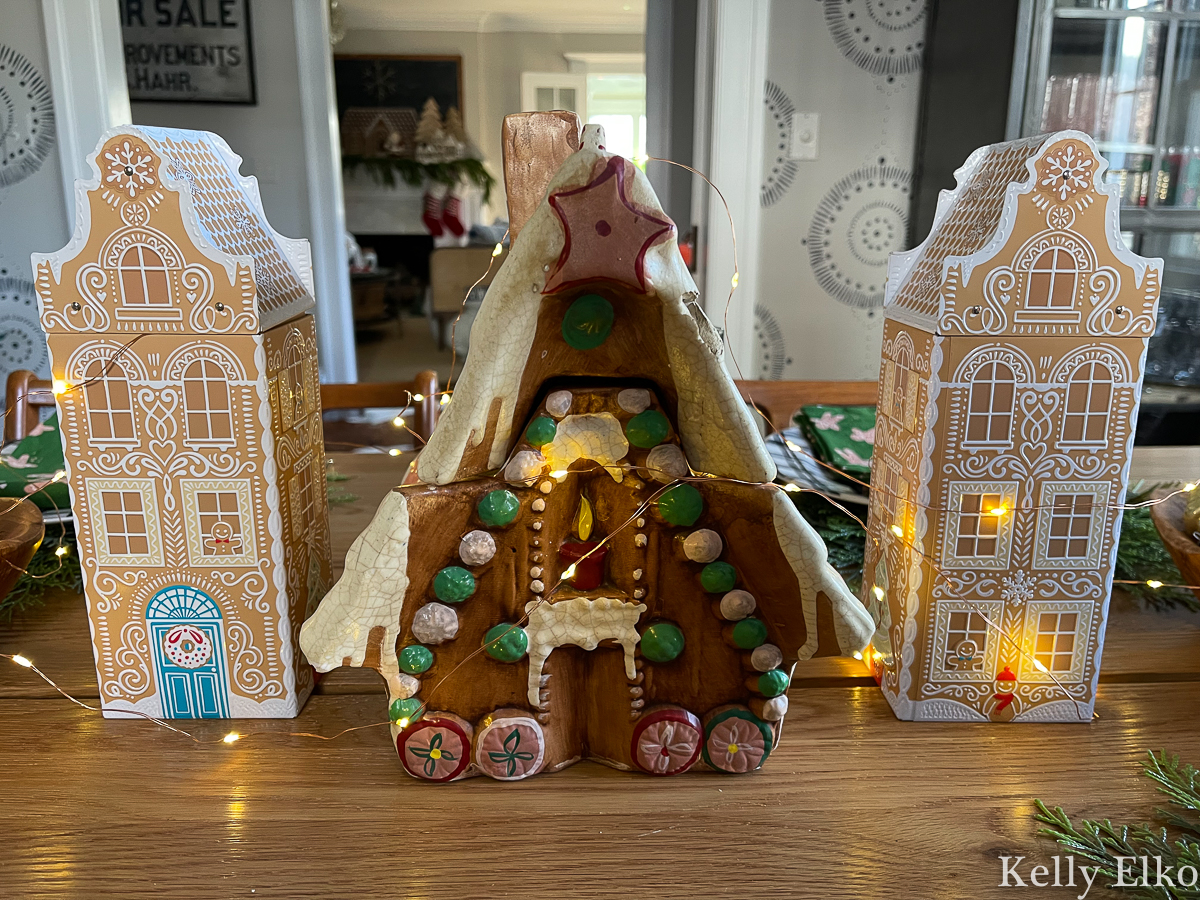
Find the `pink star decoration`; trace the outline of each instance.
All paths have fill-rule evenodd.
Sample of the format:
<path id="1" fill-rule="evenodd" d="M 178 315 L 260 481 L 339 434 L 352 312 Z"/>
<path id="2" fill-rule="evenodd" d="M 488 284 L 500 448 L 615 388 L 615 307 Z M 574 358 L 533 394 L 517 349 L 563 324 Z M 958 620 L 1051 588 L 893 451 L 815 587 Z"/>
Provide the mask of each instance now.
<path id="1" fill-rule="evenodd" d="M 564 246 L 542 293 L 552 293 L 571 286 L 602 279 L 627 285 L 645 294 L 645 256 L 650 247 L 664 236 L 674 233 L 675 225 L 666 217 L 634 204 L 627 196 L 626 182 L 631 164 L 622 157 L 613 156 L 592 180 L 580 188 L 552 193 L 548 201 L 561 220 L 564 230 Z"/>

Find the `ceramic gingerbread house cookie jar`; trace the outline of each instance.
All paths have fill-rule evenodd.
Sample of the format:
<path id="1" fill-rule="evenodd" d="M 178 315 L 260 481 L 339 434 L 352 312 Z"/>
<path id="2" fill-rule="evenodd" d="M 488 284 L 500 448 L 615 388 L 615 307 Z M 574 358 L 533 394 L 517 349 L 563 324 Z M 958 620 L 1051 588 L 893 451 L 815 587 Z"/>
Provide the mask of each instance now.
<path id="1" fill-rule="evenodd" d="M 508 781 L 561 769 L 583 758 L 658 775 L 676 775 L 698 766 L 736 774 L 759 768 L 779 741 L 792 666 L 801 658 L 858 651 L 870 637 L 871 619 L 827 563 L 825 547 L 772 480 L 774 469 L 750 417 L 721 363 L 719 339 L 698 306 L 696 290 L 678 252 L 674 225 L 664 215 L 644 175 L 631 162 L 604 151 L 602 131 L 562 112 L 509 116 L 504 135 L 513 245 L 474 323 L 470 356 L 454 396 L 417 461 L 419 483 L 395 489 L 348 553 L 345 573 L 301 631 L 306 654 L 321 671 L 342 665 L 374 667 L 387 678 L 395 743 L 404 769 L 417 778 L 441 782 L 477 774 Z"/>
<path id="2" fill-rule="evenodd" d="M 42 323 L 47 333 L 104 715 L 116 718 L 131 711 L 167 718 L 296 716 L 312 688 L 314 675 L 298 650 L 298 628 L 332 581 L 313 317 L 313 286 L 307 242 L 280 236 L 267 222 L 254 180 L 238 174 L 240 160 L 219 137 L 205 132 L 123 126 L 106 133 L 90 160 L 94 178 L 76 185 L 77 220 L 73 240 L 61 252 L 33 257 Z"/>
<path id="3" fill-rule="evenodd" d="M 930 236 L 916 249 L 892 256 L 885 302 L 885 329 L 863 595 L 879 624 L 871 655 L 884 692 L 900 719 L 1087 722 L 1092 715 L 1148 339 L 1154 331 L 1163 262 L 1130 253 L 1120 235 L 1118 187 L 1105 181 L 1106 163 L 1087 134 L 1069 131 L 981 148 L 956 173 L 958 188 L 941 196 Z"/>

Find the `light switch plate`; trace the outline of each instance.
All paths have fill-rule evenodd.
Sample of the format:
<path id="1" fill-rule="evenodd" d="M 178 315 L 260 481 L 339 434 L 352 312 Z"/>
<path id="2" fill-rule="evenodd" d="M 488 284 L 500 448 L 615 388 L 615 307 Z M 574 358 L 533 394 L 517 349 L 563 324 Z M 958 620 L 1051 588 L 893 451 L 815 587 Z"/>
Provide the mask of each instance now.
<path id="1" fill-rule="evenodd" d="M 794 160 L 814 160 L 818 158 L 819 113 L 794 113 L 792 119 L 790 158 Z"/>

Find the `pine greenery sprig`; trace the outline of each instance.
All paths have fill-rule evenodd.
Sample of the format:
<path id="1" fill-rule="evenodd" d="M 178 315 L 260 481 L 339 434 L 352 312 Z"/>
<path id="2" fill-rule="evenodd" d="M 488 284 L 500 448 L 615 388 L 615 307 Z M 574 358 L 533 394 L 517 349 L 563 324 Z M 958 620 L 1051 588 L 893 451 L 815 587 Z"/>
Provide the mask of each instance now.
<path id="1" fill-rule="evenodd" d="M 1144 583 L 1153 580 L 1168 585 L 1184 583 L 1184 579 L 1167 550 L 1153 521 L 1149 507 L 1124 510 L 1115 568 L 1115 579 L 1139 582 L 1135 584 L 1124 584 L 1119 587 L 1149 606 L 1160 610 L 1174 606 L 1183 606 L 1193 611 L 1200 611 L 1200 602 L 1189 589 L 1164 587 L 1155 589 Z M 1143 481 L 1129 489 L 1126 504 L 1136 504 L 1148 499 L 1160 485 L 1145 486 Z"/>
<path id="2" fill-rule="evenodd" d="M 1174 876 L 1181 866 L 1190 866 L 1200 873 L 1200 809 L 1200 774 L 1193 766 L 1180 763 L 1179 757 L 1150 751 L 1142 773 L 1155 783 L 1174 809 L 1155 807 L 1156 816 L 1167 826 L 1154 827 L 1147 823 L 1132 825 L 1115 825 L 1108 819 L 1101 821 L 1081 820 L 1076 826 L 1060 806 L 1050 810 L 1041 800 L 1035 800 L 1037 821 L 1045 825 L 1038 833 L 1051 838 L 1070 851 L 1096 866 L 1100 875 L 1111 880 L 1108 887 L 1145 900 L 1200 900 L 1200 883 L 1191 887 L 1179 884 L 1176 877 L 1159 884 L 1152 874 L 1149 886 L 1141 884 L 1141 864 L 1125 863 L 1125 877 L 1136 883 L 1118 886 L 1118 857 L 1161 857 L 1162 871 Z M 1174 837 L 1168 831 L 1168 826 L 1178 832 Z"/>
<path id="3" fill-rule="evenodd" d="M 44 603 L 46 593 L 59 588 L 82 593 L 83 582 L 74 530 L 65 524 L 59 534 L 47 534 L 33 556 L 25 571 L 6 597 L 0 598 L 0 621 L 9 622 L 16 613 L 27 611 Z M 56 552 L 61 545 L 67 548 L 67 553 L 60 557 Z"/>
<path id="4" fill-rule="evenodd" d="M 437 163 L 421 163 L 412 158 L 391 156 L 370 157 L 355 155 L 343 155 L 342 164 L 344 171 L 352 174 L 360 167 L 365 169 L 377 183 L 393 188 L 397 183 L 397 177 L 412 187 L 420 187 L 426 180 L 452 187 L 460 182 L 469 181 L 482 190 L 484 203 L 488 202 L 496 181 L 479 159 L 469 158 Z"/>

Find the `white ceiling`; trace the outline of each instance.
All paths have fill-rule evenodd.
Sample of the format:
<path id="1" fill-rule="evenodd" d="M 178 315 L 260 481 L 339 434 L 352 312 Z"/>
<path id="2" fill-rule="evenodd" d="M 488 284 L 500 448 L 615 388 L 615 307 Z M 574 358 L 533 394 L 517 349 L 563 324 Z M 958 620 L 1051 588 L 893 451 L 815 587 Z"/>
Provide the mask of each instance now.
<path id="1" fill-rule="evenodd" d="M 645 0 L 437 0 L 339 0 L 339 5 L 344 12 L 345 29 L 490 32 L 595 33 L 643 33 L 645 18 Z"/>

